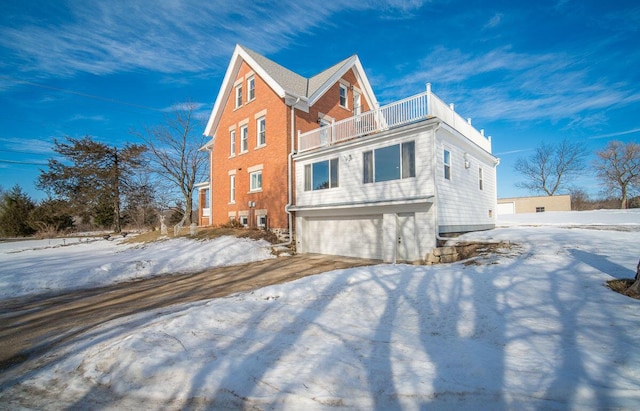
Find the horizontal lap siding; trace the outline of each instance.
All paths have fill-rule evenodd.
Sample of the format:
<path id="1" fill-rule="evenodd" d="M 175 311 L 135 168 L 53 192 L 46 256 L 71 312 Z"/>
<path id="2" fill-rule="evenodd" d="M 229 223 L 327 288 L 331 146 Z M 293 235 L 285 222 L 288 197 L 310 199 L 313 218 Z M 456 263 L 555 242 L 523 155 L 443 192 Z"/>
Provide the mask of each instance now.
<path id="1" fill-rule="evenodd" d="M 317 155 L 296 161 L 295 168 L 296 182 L 296 206 L 317 206 L 335 204 L 372 202 L 422 197 L 434 194 L 431 174 L 432 130 L 423 128 L 414 128 L 388 139 L 371 138 L 366 145 L 360 144 L 363 140 L 352 143 L 343 143 L 332 148 L 316 151 Z M 363 152 L 400 143 L 415 140 L 416 160 L 416 177 L 397 180 L 363 184 Z M 334 158 L 339 158 L 339 187 L 321 190 L 304 191 L 304 165 L 327 160 Z"/>
<path id="2" fill-rule="evenodd" d="M 436 155 L 437 163 L 436 173 L 438 218 L 438 224 L 442 232 L 470 231 L 474 229 L 485 227 L 489 228 L 495 225 L 496 207 L 496 170 L 487 153 L 482 152 L 479 148 L 471 143 L 463 144 L 446 130 L 439 130 L 437 140 L 437 151 Z M 444 149 L 451 151 L 451 180 L 444 180 Z M 479 167 L 483 168 L 483 190 L 479 189 Z M 465 168 L 465 152 L 469 163 L 469 168 Z"/>

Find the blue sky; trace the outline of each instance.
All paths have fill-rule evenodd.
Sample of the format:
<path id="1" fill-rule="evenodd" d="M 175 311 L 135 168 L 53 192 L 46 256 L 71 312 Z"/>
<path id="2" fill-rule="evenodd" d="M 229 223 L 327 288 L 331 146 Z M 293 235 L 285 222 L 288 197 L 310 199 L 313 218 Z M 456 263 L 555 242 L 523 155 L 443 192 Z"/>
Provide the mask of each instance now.
<path id="1" fill-rule="evenodd" d="M 204 122 L 211 110 L 235 44 L 240 43 L 307 77 L 312 75 L 353 54 L 358 54 L 380 103 L 388 103 L 423 91 L 429 81 L 434 92 L 447 103 L 455 103 L 456 111 L 492 136 L 494 154 L 502 160 L 498 170 L 498 197 L 529 195 L 513 185 L 522 178 L 512 171 L 516 158 L 529 155 L 542 142 L 552 143 L 565 138 L 584 141 L 591 153 L 603 148 L 611 139 L 640 142 L 640 3 L 633 1 L 566 0 L 529 2 L 495 1 L 331 1 L 301 0 L 286 2 L 158 0 L 154 1 L 74 1 L 4 0 L 0 5 L 0 184 L 6 190 L 18 183 L 35 201 L 45 197 L 33 187 L 40 170 L 52 156 L 53 138 L 90 136 L 107 143 L 139 142 L 131 132 L 161 124 L 175 106 L 188 100 L 195 103 Z M 600 191 L 590 172 L 573 183 L 595 195 Z"/>

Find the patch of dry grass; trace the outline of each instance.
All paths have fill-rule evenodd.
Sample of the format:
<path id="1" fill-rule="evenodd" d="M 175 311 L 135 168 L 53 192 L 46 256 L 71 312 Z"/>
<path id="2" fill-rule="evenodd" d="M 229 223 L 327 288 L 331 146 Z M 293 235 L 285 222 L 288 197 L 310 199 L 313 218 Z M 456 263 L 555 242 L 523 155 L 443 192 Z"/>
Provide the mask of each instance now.
<path id="1" fill-rule="evenodd" d="M 632 298 L 640 300 L 640 294 L 636 294 L 628 291 L 628 288 L 634 283 L 635 279 L 616 279 L 607 281 L 607 286 L 612 290 L 619 293 Z"/>
<path id="2" fill-rule="evenodd" d="M 255 240 L 263 239 L 273 244 L 280 242 L 276 235 L 272 232 L 255 228 L 249 228 L 227 227 L 223 226 L 221 227 L 214 227 L 198 228 L 195 236 L 190 236 L 190 228 L 183 228 L 179 235 L 175 236 L 172 229 L 170 229 L 168 235 L 161 235 L 159 230 L 145 232 L 126 238 L 125 242 L 130 243 L 144 243 L 148 242 L 161 241 L 172 238 L 189 238 L 201 240 L 213 239 L 224 236 L 232 236 L 240 238 L 249 238 Z"/>

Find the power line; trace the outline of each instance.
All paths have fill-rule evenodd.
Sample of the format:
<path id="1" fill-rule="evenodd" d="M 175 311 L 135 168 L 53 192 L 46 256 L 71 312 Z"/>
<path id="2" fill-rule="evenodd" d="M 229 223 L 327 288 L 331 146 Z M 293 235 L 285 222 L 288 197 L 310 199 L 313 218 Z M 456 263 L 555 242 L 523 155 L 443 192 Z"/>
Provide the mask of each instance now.
<path id="1" fill-rule="evenodd" d="M 0 159 L 0 163 L 16 164 L 23 165 L 39 165 L 44 166 L 48 165 L 48 163 L 42 162 L 34 162 L 22 161 L 4 160 Z"/>
<path id="2" fill-rule="evenodd" d="M 20 84 L 30 85 L 30 86 L 62 92 L 96 100 L 102 101 L 114 104 L 122 105 L 157 112 L 164 112 L 164 110 L 147 106 L 122 101 L 104 97 L 56 87 L 18 79 L 2 75 L 0 75 L 0 79 Z"/>

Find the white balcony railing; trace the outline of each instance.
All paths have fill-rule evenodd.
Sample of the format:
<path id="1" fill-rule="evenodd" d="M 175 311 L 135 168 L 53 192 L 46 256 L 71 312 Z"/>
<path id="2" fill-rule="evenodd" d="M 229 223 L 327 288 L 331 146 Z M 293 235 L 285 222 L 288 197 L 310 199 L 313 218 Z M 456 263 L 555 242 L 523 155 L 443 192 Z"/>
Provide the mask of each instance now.
<path id="1" fill-rule="evenodd" d="M 437 117 L 458 131 L 463 135 L 486 151 L 491 152 L 491 143 L 490 138 L 486 138 L 483 132 L 479 131 L 472 126 L 470 120 L 466 120 L 454 111 L 453 105 L 449 106 L 432 93 L 428 83 L 426 92 L 360 114 L 305 133 L 298 132 L 298 153 L 322 147 L 336 144 L 353 139 L 370 135 L 416 122 L 432 117 Z"/>

